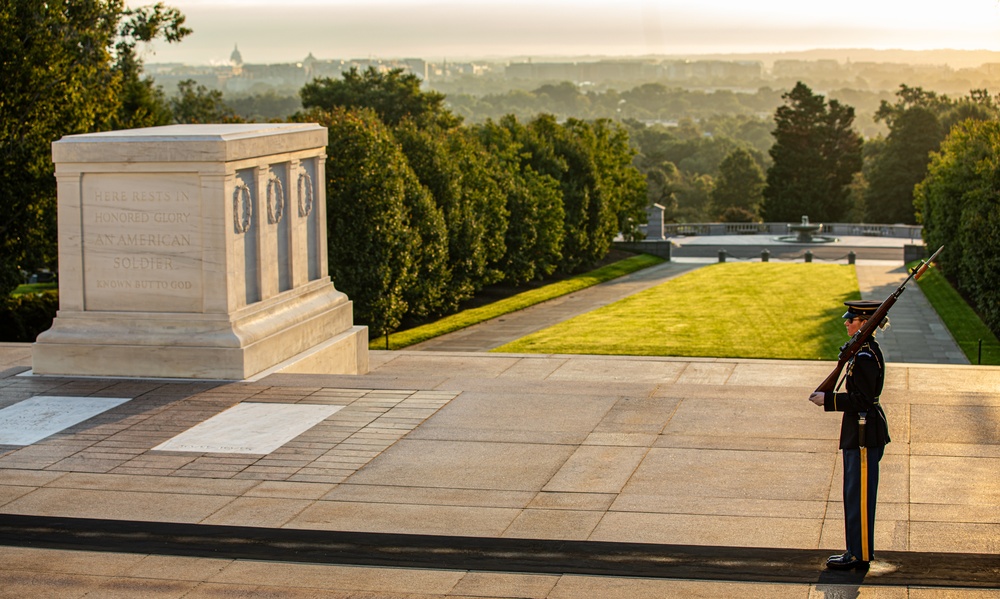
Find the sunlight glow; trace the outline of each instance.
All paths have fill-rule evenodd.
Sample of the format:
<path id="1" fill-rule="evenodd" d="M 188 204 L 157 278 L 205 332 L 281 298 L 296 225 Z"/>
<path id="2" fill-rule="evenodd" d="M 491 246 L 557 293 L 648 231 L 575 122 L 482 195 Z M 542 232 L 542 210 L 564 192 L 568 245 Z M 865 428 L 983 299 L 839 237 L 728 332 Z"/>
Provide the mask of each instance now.
<path id="1" fill-rule="evenodd" d="M 194 33 L 178 45 L 156 44 L 154 61 L 224 61 L 237 43 L 249 62 L 274 62 L 299 60 L 310 52 L 321 58 L 363 56 L 440 57 L 558 56 L 780 52 L 831 48 L 1000 50 L 1000 4 L 995 0 L 954 0 L 943 4 L 871 0 L 844 0 L 836 3 L 781 0 L 753 3 L 730 0 L 666 0 L 512 0 L 506 3 L 495 0 L 286 0 L 279 4 L 269 0 L 167 0 L 166 4 L 181 9 Z M 130 6 L 147 5 L 150 1 L 127 0 Z"/>

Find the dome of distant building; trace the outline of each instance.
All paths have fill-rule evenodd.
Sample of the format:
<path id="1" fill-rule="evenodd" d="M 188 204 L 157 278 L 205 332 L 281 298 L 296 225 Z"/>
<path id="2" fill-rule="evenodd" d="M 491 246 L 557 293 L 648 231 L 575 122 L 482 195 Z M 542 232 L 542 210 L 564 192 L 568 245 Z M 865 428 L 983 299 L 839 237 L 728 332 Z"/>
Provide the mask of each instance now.
<path id="1" fill-rule="evenodd" d="M 233 64 L 238 66 L 243 64 L 243 60 L 241 55 L 238 49 L 238 45 L 234 45 L 234 49 L 230 57 L 230 62 Z"/>

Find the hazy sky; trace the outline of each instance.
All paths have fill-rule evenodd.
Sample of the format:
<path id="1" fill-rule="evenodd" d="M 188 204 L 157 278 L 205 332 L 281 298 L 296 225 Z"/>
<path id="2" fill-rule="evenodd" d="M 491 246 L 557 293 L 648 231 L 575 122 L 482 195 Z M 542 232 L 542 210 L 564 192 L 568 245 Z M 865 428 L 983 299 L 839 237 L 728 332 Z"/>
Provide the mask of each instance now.
<path id="1" fill-rule="evenodd" d="M 318 58 L 418 57 L 430 60 L 501 57 L 766 52 L 837 48 L 915 49 L 973 49 L 1000 50 L 1000 0 L 947 0 L 941 3 L 916 0 L 764 0 L 756 2 L 723 0 L 165 0 L 166 5 L 181 9 L 194 33 L 178 44 L 157 44 L 146 57 L 147 62 L 225 63 L 237 44 L 246 63 L 267 63 L 299 61 L 311 52 Z M 148 5 L 154 1 L 127 0 L 129 6 Z"/>

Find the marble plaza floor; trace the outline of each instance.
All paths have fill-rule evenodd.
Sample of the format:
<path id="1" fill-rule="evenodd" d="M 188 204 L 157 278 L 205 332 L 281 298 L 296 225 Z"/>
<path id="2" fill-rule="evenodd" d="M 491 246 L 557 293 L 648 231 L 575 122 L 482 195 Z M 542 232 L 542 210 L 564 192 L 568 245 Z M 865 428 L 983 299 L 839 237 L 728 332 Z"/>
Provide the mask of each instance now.
<path id="1" fill-rule="evenodd" d="M 373 372 L 362 377 L 276 374 L 254 383 L 177 382 L 16 376 L 27 367 L 28 346 L 3 346 L 0 407 L 38 396 L 131 398 L 115 408 L 28 446 L 0 446 L 0 597 L 71 596 L 511 597 L 832 596 L 852 588 L 869 597 L 1000 596 L 1000 478 L 1000 367 L 891 363 L 884 397 L 893 438 L 884 460 L 875 545 L 880 559 L 865 578 L 832 577 L 821 568 L 825 556 L 842 549 L 841 464 L 836 447 L 839 419 L 804 400 L 832 364 L 783 361 L 516 355 L 438 352 L 373 352 Z M 268 454 L 155 450 L 156 446 L 239 403 L 337 406 L 323 422 Z"/>
<path id="2" fill-rule="evenodd" d="M 512 332 L 508 321 L 461 341 L 466 350 L 371 352 L 372 372 L 363 376 L 273 374 L 252 382 L 210 382 L 29 376 L 30 344 L 0 344 L 0 409 L 22 405 L 17 422 L 28 428 L 46 420 L 44 410 L 79 411 L 82 420 L 39 440 L 1 434 L 0 495 L 0 597 L 242 597 L 407 598 L 456 597 L 605 598 L 704 597 L 1000 597 L 1000 368 L 958 363 L 934 319 L 922 312 L 919 292 L 906 291 L 892 313 L 898 349 L 890 349 L 884 404 L 893 438 L 882 464 L 874 565 L 866 575 L 824 572 L 824 557 L 843 550 L 839 416 L 825 413 L 804 399 L 833 366 L 828 362 L 494 354 L 481 351 Z M 320 422 L 275 447 L 266 425 L 234 434 L 216 419 L 238 405 L 253 410 L 275 426 L 294 405 Z M 891 263 L 858 263 L 862 292 L 876 295 L 905 273 Z M 616 291 L 596 290 L 572 300 L 579 308 L 553 311 L 522 327 L 539 326 L 615 296 L 625 282 Z M 940 336 L 941 348 L 919 350 L 915 335 Z M 211 420 L 217 424 L 207 436 L 180 436 Z M 673 277 L 675 265 L 643 277 Z"/>

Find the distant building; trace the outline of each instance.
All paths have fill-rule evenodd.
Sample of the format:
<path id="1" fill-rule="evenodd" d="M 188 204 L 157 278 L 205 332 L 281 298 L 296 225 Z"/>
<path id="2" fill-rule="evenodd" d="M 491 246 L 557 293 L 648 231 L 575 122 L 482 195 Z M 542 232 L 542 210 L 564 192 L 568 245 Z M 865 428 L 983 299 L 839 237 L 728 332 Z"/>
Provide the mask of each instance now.
<path id="1" fill-rule="evenodd" d="M 230 62 L 232 66 L 232 74 L 235 78 L 242 74 L 243 66 L 243 60 L 241 54 L 238 49 L 238 45 L 234 44 L 234 49 L 230 57 Z"/>
<path id="2" fill-rule="evenodd" d="M 238 45 L 234 45 L 234 49 L 230 57 L 230 62 L 235 66 L 243 66 L 243 60 L 241 54 L 238 49 Z"/>
<path id="3" fill-rule="evenodd" d="M 688 59 L 676 58 L 632 58 L 571 61 L 458 62 L 446 60 L 432 62 L 417 58 L 390 59 L 373 57 L 348 59 L 318 59 L 310 52 L 302 61 L 280 64 L 246 64 L 235 43 L 228 64 L 218 65 L 146 64 L 145 73 L 170 94 L 179 82 L 190 79 L 208 88 L 239 95 L 275 92 L 284 95 L 296 95 L 304 84 L 319 78 L 339 79 L 353 67 L 362 73 L 371 67 L 381 74 L 396 68 L 415 75 L 428 85 L 460 81 L 472 77 L 486 77 L 495 82 L 507 79 L 514 85 L 535 86 L 567 82 L 590 89 L 608 88 L 622 90 L 647 83 L 657 83 L 693 89 L 727 89 L 752 93 L 763 86 L 789 87 L 795 80 L 807 81 L 815 89 L 897 90 L 900 82 L 943 93 L 964 94 L 971 89 L 991 89 L 1000 86 L 1000 62 L 985 62 L 978 66 L 956 70 L 945 64 L 919 64 L 823 59 L 814 60 L 779 58 L 766 68 L 761 60 Z"/>
<path id="4" fill-rule="evenodd" d="M 310 52 L 301 64 L 307 80 L 311 80 L 317 77 L 316 72 L 316 66 L 318 61 L 311 52 Z"/>
<path id="5" fill-rule="evenodd" d="M 529 61 L 527 62 L 509 64 L 506 68 L 506 77 L 512 79 L 541 80 L 558 80 L 579 81 L 577 63 L 537 63 Z"/>
<path id="6" fill-rule="evenodd" d="M 549 62 L 541 63 L 530 62 L 512 63 L 506 67 L 507 78 L 543 81 L 602 82 L 640 82 L 661 80 L 691 83 L 702 85 L 726 83 L 733 84 L 749 84 L 759 82 L 763 74 L 763 67 L 759 61 L 675 60 L 658 62 L 650 60 L 605 60 L 590 62 L 568 63 Z"/>
<path id="7" fill-rule="evenodd" d="M 837 61 L 832 59 L 810 60 L 798 60 L 786 59 L 775 61 L 772 70 L 772 75 L 777 78 L 794 78 L 807 77 L 811 78 L 830 77 L 839 77 L 844 75 L 845 71 Z"/>

